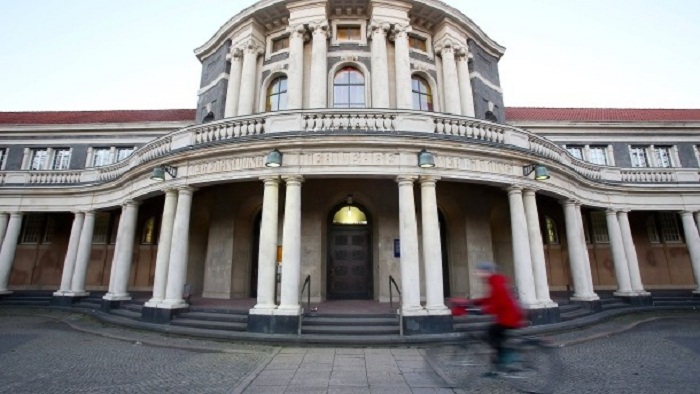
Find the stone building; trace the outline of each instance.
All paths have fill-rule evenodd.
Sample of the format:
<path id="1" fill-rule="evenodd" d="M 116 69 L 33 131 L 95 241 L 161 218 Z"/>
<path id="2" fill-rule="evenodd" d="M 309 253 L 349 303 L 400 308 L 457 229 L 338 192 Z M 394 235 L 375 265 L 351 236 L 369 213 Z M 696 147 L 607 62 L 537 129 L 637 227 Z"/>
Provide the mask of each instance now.
<path id="1" fill-rule="evenodd" d="M 700 110 L 657 110 L 505 108 L 497 65 L 505 50 L 466 16 L 443 2 L 431 0 L 262 0 L 232 18 L 195 52 L 203 66 L 196 110 L 0 113 L 0 294 L 24 290 L 52 290 L 56 304 L 70 304 L 92 292 L 104 292 L 104 308 L 114 308 L 137 292 L 149 292 L 142 318 L 162 323 L 188 307 L 182 291 L 186 283 L 197 296 L 222 299 L 255 298 L 248 320 L 248 331 L 295 333 L 303 312 L 300 290 L 308 277 L 311 301 L 358 299 L 388 302 L 395 282 L 401 293 L 400 313 L 406 334 L 452 331 L 452 318 L 444 300 L 448 296 L 476 296 L 484 292 L 471 270 L 481 261 L 494 260 L 511 276 L 521 302 L 535 322 L 557 321 L 558 307 L 552 292 L 595 307 L 601 291 L 609 291 L 631 303 L 647 303 L 649 291 L 663 289 L 697 290 L 700 273 L 700 177 L 699 172 Z"/>

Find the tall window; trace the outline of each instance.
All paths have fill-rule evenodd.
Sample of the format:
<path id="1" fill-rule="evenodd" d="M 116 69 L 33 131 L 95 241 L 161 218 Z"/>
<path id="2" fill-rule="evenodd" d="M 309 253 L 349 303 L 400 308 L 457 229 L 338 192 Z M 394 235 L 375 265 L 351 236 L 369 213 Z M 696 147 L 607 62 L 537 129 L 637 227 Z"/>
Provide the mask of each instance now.
<path id="1" fill-rule="evenodd" d="M 37 244 L 41 242 L 50 243 L 53 229 L 53 221 L 49 221 L 46 214 L 36 213 L 32 213 L 26 215 L 23 221 L 23 225 L 19 243 L 26 244 Z"/>
<path id="2" fill-rule="evenodd" d="M 7 155 L 7 149 L 5 148 L 0 148 L 0 169 L 4 169 L 5 160 Z"/>
<path id="3" fill-rule="evenodd" d="M 345 67 L 336 74 L 334 81 L 334 108 L 365 108 L 365 78 L 358 70 L 352 67 Z"/>
<path id="4" fill-rule="evenodd" d="M 106 244 L 108 239 L 110 216 L 111 216 L 109 212 L 97 212 L 95 215 L 95 219 L 94 226 L 92 244 Z"/>
<path id="5" fill-rule="evenodd" d="M 134 151 L 135 149 L 132 147 L 128 147 L 124 148 L 118 148 L 117 151 L 117 161 L 121 161 L 125 159 L 131 155 Z"/>
<path id="6" fill-rule="evenodd" d="M 278 77 L 271 82 L 267 90 L 267 96 L 266 111 L 276 111 L 283 110 L 287 109 L 287 77 Z"/>
<path id="7" fill-rule="evenodd" d="M 60 148 L 62 149 L 55 149 L 53 157 L 52 168 L 54 170 L 62 170 L 70 168 L 70 161 L 71 153 L 70 149 Z"/>
<path id="8" fill-rule="evenodd" d="M 678 243 L 682 242 L 676 215 L 672 212 L 659 212 L 657 216 L 661 231 L 660 231 L 663 242 L 670 243 Z"/>
<path id="9" fill-rule="evenodd" d="M 141 240 L 141 244 L 155 244 L 155 217 L 150 217 L 144 224 L 142 231 Z"/>
<path id="10" fill-rule="evenodd" d="M 631 146 L 630 149 L 631 161 L 632 167 L 649 167 L 649 164 L 646 151 L 646 147 L 642 146 Z"/>
<path id="11" fill-rule="evenodd" d="M 414 110 L 427 111 L 433 111 L 433 103 L 431 91 L 429 86 L 426 80 L 421 77 L 417 76 L 412 76 L 412 85 L 413 107 Z"/>
<path id="12" fill-rule="evenodd" d="M 95 148 L 93 151 L 93 155 L 92 166 L 96 167 L 100 166 L 104 166 L 110 164 L 110 148 Z"/>
<path id="13" fill-rule="evenodd" d="M 30 170 L 42 170 L 46 168 L 46 164 L 48 159 L 48 149 L 31 149 L 31 155 Z"/>
<path id="14" fill-rule="evenodd" d="M 593 237 L 593 241 L 596 243 L 609 243 L 609 237 L 606 218 L 606 213 L 602 211 L 595 211 L 591 213 L 591 221 Z"/>
<path id="15" fill-rule="evenodd" d="M 549 216 L 545 216 L 545 220 L 546 238 L 545 242 L 548 244 L 559 244 L 559 239 L 556 224 Z"/>
<path id="16" fill-rule="evenodd" d="M 667 146 L 654 146 L 654 152 L 656 160 L 656 165 L 659 167 L 668 168 L 673 167 L 673 163 L 671 157 L 671 147 Z"/>
<path id="17" fill-rule="evenodd" d="M 589 146 L 589 159 L 588 161 L 594 164 L 603 165 L 608 165 L 606 150 L 607 150 L 605 146 Z"/>
<path id="18" fill-rule="evenodd" d="M 569 153 L 574 157 L 578 159 L 583 160 L 583 148 L 582 146 L 572 145 L 567 145 L 566 148 Z"/>

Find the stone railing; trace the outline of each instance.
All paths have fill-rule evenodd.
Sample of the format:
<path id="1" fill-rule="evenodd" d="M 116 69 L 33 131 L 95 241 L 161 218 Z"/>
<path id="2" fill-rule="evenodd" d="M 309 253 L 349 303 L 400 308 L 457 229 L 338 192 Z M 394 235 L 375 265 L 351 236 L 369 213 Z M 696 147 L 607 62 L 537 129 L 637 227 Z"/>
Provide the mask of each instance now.
<path id="1" fill-rule="evenodd" d="M 0 184 L 48 185 L 101 183 L 114 180 L 135 167 L 182 149 L 190 149 L 209 144 L 230 142 L 246 137 L 280 133 L 356 132 L 371 133 L 406 132 L 431 134 L 517 149 L 534 155 L 533 161 L 548 160 L 560 163 L 587 179 L 597 181 L 634 184 L 645 183 L 700 182 L 700 177 L 697 169 L 681 168 L 657 168 L 637 169 L 609 167 L 596 165 L 574 158 L 563 148 L 551 141 L 528 131 L 507 125 L 498 124 L 467 117 L 427 112 L 369 109 L 320 109 L 318 110 L 284 111 L 229 118 L 215 122 L 187 127 L 154 140 L 137 150 L 125 160 L 108 166 L 67 171 L 18 171 L 0 172 Z"/>

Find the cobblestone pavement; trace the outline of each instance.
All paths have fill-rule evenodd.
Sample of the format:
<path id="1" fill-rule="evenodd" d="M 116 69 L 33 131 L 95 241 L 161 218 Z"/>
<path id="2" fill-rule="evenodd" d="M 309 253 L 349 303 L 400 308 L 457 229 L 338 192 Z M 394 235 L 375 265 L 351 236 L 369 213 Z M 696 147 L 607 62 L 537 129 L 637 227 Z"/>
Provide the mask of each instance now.
<path id="1" fill-rule="evenodd" d="M 0 308 L 0 393 L 161 393 L 511 393 L 516 392 L 501 380 L 470 375 L 459 361 L 465 348 L 450 345 L 420 347 L 358 348 L 279 347 L 179 337 L 113 326 L 82 315 L 62 311 Z M 563 345 L 559 350 L 565 368 L 557 393 L 695 393 L 700 385 L 700 314 L 688 313 L 651 313 L 618 317 L 602 324 L 550 335 L 549 339 Z"/>

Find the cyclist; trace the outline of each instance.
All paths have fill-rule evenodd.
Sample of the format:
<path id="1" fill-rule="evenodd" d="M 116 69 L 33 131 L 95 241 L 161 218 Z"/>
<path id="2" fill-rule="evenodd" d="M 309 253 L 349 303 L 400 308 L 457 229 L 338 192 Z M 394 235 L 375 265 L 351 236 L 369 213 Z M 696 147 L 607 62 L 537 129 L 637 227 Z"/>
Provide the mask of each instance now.
<path id="1" fill-rule="evenodd" d="M 504 347 L 509 331 L 523 326 L 523 313 L 517 301 L 509 289 L 507 276 L 498 273 L 496 265 L 492 262 L 488 261 L 477 264 L 476 276 L 483 278 L 489 287 L 488 297 L 474 300 L 473 304 L 481 306 L 484 312 L 495 316 L 495 323 L 488 328 L 488 342 L 495 352 L 493 361 L 496 370 L 486 374 L 491 377 L 498 371 L 503 371 L 508 369 L 507 365 L 515 360 L 516 356 L 513 351 Z"/>

